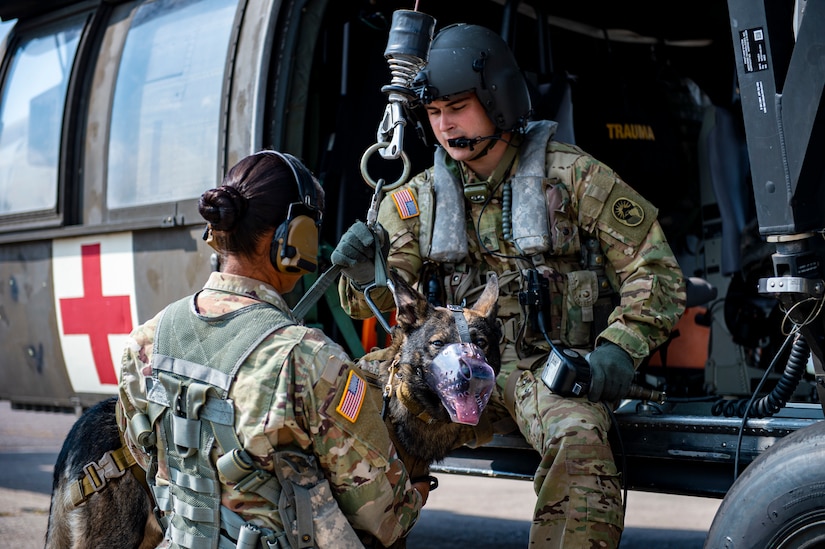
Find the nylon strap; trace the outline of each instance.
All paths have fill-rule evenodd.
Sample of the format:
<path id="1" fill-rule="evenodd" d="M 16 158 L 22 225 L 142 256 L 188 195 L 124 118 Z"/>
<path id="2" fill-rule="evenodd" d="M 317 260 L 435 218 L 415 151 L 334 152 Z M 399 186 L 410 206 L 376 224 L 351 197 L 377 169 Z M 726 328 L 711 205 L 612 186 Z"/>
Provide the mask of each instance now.
<path id="1" fill-rule="evenodd" d="M 298 537 L 298 549 L 310 549 L 315 547 L 316 541 L 314 537 L 313 512 L 309 489 L 294 482 L 292 485 L 295 499 Z"/>
<path id="2" fill-rule="evenodd" d="M 501 160 L 487 180 L 489 188 L 493 188 L 505 177 L 507 173 L 512 167 L 521 143 L 524 137 L 520 134 L 513 134 L 512 143 L 509 144 L 503 155 Z"/>
<path id="3" fill-rule="evenodd" d="M 459 338 L 462 343 L 472 343 L 471 338 L 467 322 L 464 316 L 462 307 L 455 305 L 447 305 L 448 309 L 453 313 L 455 323 L 459 333 Z"/>
<path id="4" fill-rule="evenodd" d="M 123 446 L 117 449 L 105 452 L 98 462 L 90 462 L 84 466 L 84 476 L 73 483 L 70 488 L 71 503 L 76 507 L 87 501 L 91 495 L 104 489 L 107 485 L 109 480 L 123 476 L 130 467 L 138 466 L 131 452 Z"/>
<path id="5" fill-rule="evenodd" d="M 299 301 L 293 309 L 292 313 L 298 320 L 302 321 L 308 312 L 324 294 L 328 287 L 334 282 L 341 271 L 342 267 L 338 265 L 333 265 L 321 275 Z"/>
<path id="6" fill-rule="evenodd" d="M 374 286 L 377 287 L 387 287 L 387 270 L 386 259 L 383 254 L 380 240 L 377 233 L 373 232 L 373 236 L 375 249 L 374 260 L 375 271 Z"/>

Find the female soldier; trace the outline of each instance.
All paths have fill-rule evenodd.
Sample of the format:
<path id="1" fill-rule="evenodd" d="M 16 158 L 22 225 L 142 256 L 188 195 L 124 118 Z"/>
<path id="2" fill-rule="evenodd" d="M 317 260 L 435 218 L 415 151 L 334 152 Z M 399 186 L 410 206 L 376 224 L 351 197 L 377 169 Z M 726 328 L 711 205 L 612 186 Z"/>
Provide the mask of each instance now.
<path id="1" fill-rule="evenodd" d="M 169 306 L 132 333 L 123 358 L 119 400 L 125 439 L 147 474 L 165 532 L 166 547 L 217 547 L 251 538 L 250 547 L 360 547 L 353 528 L 387 546 L 406 534 L 415 522 L 429 490 L 426 481 L 412 486 L 384 428 L 378 408 L 366 395 L 365 380 L 357 374 L 344 350 L 318 330 L 298 325 L 283 297 L 304 273 L 315 270 L 323 191 L 302 163 L 292 156 L 274 151 L 262 151 L 243 159 L 228 172 L 221 186 L 207 191 L 200 197 L 199 210 L 208 223 L 204 238 L 220 255 L 220 272 L 213 272 L 201 291 Z"/>

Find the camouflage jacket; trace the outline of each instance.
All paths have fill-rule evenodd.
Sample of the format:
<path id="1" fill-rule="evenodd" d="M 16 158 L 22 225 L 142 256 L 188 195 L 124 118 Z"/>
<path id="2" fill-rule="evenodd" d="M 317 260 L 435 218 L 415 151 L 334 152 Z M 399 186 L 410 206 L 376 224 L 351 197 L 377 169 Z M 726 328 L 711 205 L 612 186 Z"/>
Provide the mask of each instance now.
<path id="1" fill-rule="evenodd" d="M 358 381 L 350 360 L 342 348 L 318 330 L 294 324 L 277 331 L 264 339 L 242 364 L 228 394 L 236 409 L 236 432 L 243 446 L 259 467 L 271 471 L 275 449 L 298 448 L 315 455 L 332 488 L 335 499 L 354 528 L 370 533 L 387 545 L 408 532 L 418 518 L 422 502 L 420 494 L 412 488 L 407 473 L 392 444 L 380 416 L 378 404 L 367 395 L 360 401 L 347 394 L 348 388 Z M 124 351 L 119 388 L 119 401 L 125 416 L 121 425 L 122 432 L 129 417 L 147 410 L 146 380 L 151 374 L 152 346 L 160 314 L 133 331 Z M 198 312 L 207 316 L 217 316 L 263 301 L 288 312 L 289 308 L 274 288 L 254 279 L 213 272 L 197 299 Z M 253 493 L 241 493 L 222 483 L 221 504 L 257 525 L 282 530 L 279 514 L 268 501 Z M 150 457 L 129 438 L 129 430 L 124 431 L 128 444 L 139 463 L 146 469 Z M 164 462 L 163 448 L 158 448 L 158 484 L 168 477 Z M 213 464 L 222 453 L 217 445 L 212 453 Z"/>
<path id="2" fill-rule="evenodd" d="M 475 289 L 484 285 L 484 272 L 495 271 L 502 283 L 499 316 L 506 339 L 515 342 L 522 333 L 524 341 L 542 347 L 542 336 L 524 326 L 526 320 L 516 294 L 524 287 L 523 270 L 535 266 L 550 285 L 550 338 L 586 351 L 602 339 L 612 341 L 628 351 L 637 365 L 667 338 L 683 312 L 686 299 L 684 277 L 656 217 L 658 210 L 609 168 L 575 146 L 547 139 L 543 182 L 545 208 L 538 215 L 547 215 L 550 245 L 539 257 L 526 261 L 513 258 L 520 253 L 504 235 L 502 220 L 502 184 L 496 184 L 490 191 L 492 199 L 480 204 L 464 199 L 464 226 L 455 228 L 467 234 L 467 256 L 455 265 L 439 265 L 439 278 L 450 302 L 473 302 Z M 390 235 L 388 265 L 426 295 L 429 270 L 433 267 L 421 245 L 432 225 L 429 209 L 435 210 L 437 197 L 433 191 L 434 168 L 429 168 L 383 198 L 377 219 Z M 597 288 L 594 294 L 614 293 L 604 328 L 597 335 L 592 328 L 592 306 L 595 301 L 590 271 L 594 252 L 606 288 Z M 362 295 L 342 278 L 338 288 L 343 308 L 354 318 L 366 318 L 372 315 Z M 466 187 L 479 181 L 471 170 L 447 158 L 446 165 Z M 370 297 L 384 311 L 395 307 L 387 290 L 375 290 Z M 532 136 L 528 132 L 506 180 L 518 171 L 520 155 Z M 599 249 L 588 250 L 590 242 Z M 526 215 L 514 210 L 513 216 Z"/>

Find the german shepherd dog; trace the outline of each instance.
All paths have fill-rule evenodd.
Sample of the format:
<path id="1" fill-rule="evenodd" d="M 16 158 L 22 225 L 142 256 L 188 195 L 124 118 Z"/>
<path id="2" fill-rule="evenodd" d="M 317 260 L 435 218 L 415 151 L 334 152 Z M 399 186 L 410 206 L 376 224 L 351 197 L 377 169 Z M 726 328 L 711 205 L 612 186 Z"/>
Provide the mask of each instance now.
<path id="1" fill-rule="evenodd" d="M 498 289 L 497 278 L 491 277 L 472 309 L 435 307 L 399 278 L 393 276 L 396 307 L 396 321 L 390 346 L 367 354 L 358 363 L 363 372 L 376 371 L 388 411 L 386 418 L 388 428 L 409 470 L 415 468 L 411 460 L 426 468 L 432 463 L 442 460 L 467 437 L 468 426 L 476 424 L 493 388 L 495 377 L 500 372 L 499 330 L 496 324 Z M 462 343 L 455 314 L 462 316 L 468 330 Z"/>
<path id="2" fill-rule="evenodd" d="M 86 410 L 69 431 L 57 459 L 54 470 L 53 485 L 45 547 L 49 549 L 100 549 L 117 547 L 147 549 L 153 548 L 162 540 L 163 532 L 153 513 L 154 502 L 141 481 L 139 467 L 126 468 L 125 474 L 116 478 L 102 479 L 101 489 L 91 495 L 85 503 L 75 506 L 72 493 L 77 490 L 91 464 L 104 462 L 103 456 L 120 449 L 122 444 L 116 420 L 117 397 L 111 397 Z"/>
<path id="3" fill-rule="evenodd" d="M 373 378 L 377 390 L 381 390 L 386 408 L 385 422 L 411 477 L 429 472 L 429 464 L 442 459 L 458 445 L 485 405 L 500 367 L 499 332 L 496 324 L 498 281 L 492 276 L 473 309 L 433 307 L 420 293 L 391 273 L 397 310 L 390 347 L 367 354 L 359 363 L 367 378 Z M 82 503 L 76 506 L 78 485 L 90 467 L 103 477 L 101 456 L 123 448 L 115 417 L 116 397 L 111 397 L 86 410 L 69 432 L 60 452 L 55 467 L 45 549 L 110 549 L 114 547 L 144 549 L 155 547 L 162 539 L 162 530 L 154 515 L 154 504 L 138 466 L 127 467 L 121 476 L 103 481 L 102 486 Z M 393 548 L 405 547 L 403 538 Z"/>

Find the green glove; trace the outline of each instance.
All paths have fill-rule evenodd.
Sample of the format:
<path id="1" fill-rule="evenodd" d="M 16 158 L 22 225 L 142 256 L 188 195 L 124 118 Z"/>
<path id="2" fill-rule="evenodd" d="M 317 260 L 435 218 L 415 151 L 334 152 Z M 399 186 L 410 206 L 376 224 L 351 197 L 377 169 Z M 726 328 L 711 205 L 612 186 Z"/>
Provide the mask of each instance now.
<path id="1" fill-rule="evenodd" d="M 389 240 L 387 233 L 380 224 L 376 224 L 373 232 L 363 221 L 356 221 L 344 234 L 336 247 L 333 251 L 330 259 L 333 264 L 341 267 L 343 275 L 350 279 L 357 288 L 363 288 L 374 282 L 376 273 L 374 260 L 376 248 L 376 237 L 381 246 L 381 252 L 385 259 L 388 252 Z"/>
<path id="2" fill-rule="evenodd" d="M 613 402 L 626 395 L 628 392 L 635 373 L 634 362 L 628 353 L 616 344 L 608 341 L 601 344 L 586 357 L 590 365 L 591 375 L 590 387 L 588 393 L 588 399 L 593 402 L 603 401 L 608 402 Z"/>

